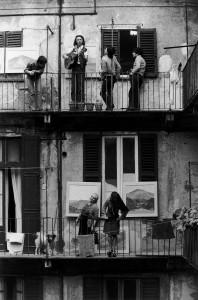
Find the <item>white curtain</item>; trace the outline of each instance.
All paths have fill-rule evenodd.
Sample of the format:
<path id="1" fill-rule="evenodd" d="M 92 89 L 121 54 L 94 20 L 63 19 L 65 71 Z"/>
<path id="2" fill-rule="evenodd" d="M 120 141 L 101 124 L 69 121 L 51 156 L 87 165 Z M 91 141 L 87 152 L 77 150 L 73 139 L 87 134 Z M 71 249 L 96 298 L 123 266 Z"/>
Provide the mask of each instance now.
<path id="1" fill-rule="evenodd" d="M 11 173 L 12 183 L 14 196 L 16 215 L 16 232 L 22 232 L 22 205 L 21 188 L 21 177 L 20 170 L 15 169 L 11 169 Z"/>

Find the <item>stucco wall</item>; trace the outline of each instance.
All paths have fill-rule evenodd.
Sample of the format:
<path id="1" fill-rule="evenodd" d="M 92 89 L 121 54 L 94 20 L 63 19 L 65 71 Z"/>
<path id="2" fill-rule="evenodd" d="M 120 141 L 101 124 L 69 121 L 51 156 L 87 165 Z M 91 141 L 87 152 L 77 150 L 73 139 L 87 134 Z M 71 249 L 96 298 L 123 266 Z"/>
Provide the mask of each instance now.
<path id="1" fill-rule="evenodd" d="M 185 188 L 186 180 L 188 183 L 188 161 L 198 161 L 198 156 L 197 152 L 198 144 L 197 133 L 173 133 L 169 134 L 166 132 L 160 132 L 158 135 L 158 191 L 159 215 L 162 217 L 171 217 L 174 209 L 184 205 L 189 206 L 189 196 L 188 192 Z M 82 133 L 66 133 L 67 139 L 64 143 L 64 148 L 67 153 L 67 157 L 63 159 L 63 215 L 65 215 L 66 183 L 68 181 L 83 181 L 83 144 Z"/>

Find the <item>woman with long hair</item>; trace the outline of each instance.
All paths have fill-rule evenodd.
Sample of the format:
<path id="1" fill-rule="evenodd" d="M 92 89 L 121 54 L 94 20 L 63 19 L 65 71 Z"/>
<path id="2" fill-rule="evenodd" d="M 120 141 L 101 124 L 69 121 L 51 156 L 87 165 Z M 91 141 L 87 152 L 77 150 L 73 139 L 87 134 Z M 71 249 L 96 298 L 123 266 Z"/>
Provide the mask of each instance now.
<path id="1" fill-rule="evenodd" d="M 104 230 L 102 231 L 108 235 L 108 239 L 109 249 L 107 253 L 108 257 L 116 257 L 117 255 L 117 235 L 119 234 L 120 226 L 120 220 L 124 219 L 129 211 L 118 193 L 114 191 L 106 201 L 104 204 L 103 209 L 107 218 L 105 221 L 104 226 Z"/>

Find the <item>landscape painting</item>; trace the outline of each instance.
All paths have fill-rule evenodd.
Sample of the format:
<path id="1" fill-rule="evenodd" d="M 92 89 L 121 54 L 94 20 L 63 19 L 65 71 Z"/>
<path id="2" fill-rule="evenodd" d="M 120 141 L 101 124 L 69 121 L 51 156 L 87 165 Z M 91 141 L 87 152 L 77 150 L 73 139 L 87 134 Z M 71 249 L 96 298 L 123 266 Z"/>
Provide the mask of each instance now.
<path id="1" fill-rule="evenodd" d="M 137 182 L 133 183 L 125 183 L 124 186 L 124 196 L 125 202 L 129 210 L 128 217 L 152 217 L 157 216 L 158 212 L 157 203 L 157 182 Z"/>
<path id="2" fill-rule="evenodd" d="M 93 193 L 97 193 L 99 197 L 98 202 L 98 207 L 100 211 L 100 198 L 101 184 L 98 182 L 67 182 L 66 204 L 66 212 L 67 216 L 77 217 L 81 211 L 82 207 L 89 201 L 90 197 Z"/>

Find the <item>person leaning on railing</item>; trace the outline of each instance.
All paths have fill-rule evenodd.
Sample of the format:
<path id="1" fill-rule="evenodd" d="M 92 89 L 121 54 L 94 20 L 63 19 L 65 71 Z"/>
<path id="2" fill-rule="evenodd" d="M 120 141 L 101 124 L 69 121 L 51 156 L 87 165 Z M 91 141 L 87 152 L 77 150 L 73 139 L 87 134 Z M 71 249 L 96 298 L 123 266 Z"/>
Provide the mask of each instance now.
<path id="1" fill-rule="evenodd" d="M 39 56 L 36 62 L 28 63 L 24 71 L 25 74 L 27 74 L 27 85 L 30 96 L 31 102 L 35 101 L 35 109 L 38 110 L 41 108 L 41 95 L 39 95 L 41 91 L 41 76 L 43 73 L 47 62 L 47 58 L 44 56 Z M 30 107 L 32 104 L 34 103 L 30 103 Z"/>
<path id="2" fill-rule="evenodd" d="M 143 82 L 144 75 L 146 67 L 146 62 L 144 58 L 142 56 L 142 50 L 141 48 L 137 48 L 132 51 L 132 55 L 135 60 L 134 61 L 133 67 L 130 71 L 130 80 L 131 86 L 129 92 L 129 106 L 128 108 L 129 110 L 134 109 L 138 109 L 140 108 L 139 97 L 139 91 L 141 86 Z"/>
<path id="3" fill-rule="evenodd" d="M 102 80 L 101 95 L 103 99 L 106 104 L 107 105 L 106 110 L 113 110 L 114 106 L 113 101 L 113 89 L 114 85 L 118 78 L 120 74 L 121 67 L 115 55 L 115 51 L 114 47 L 109 47 L 105 49 L 105 54 L 102 58 L 101 63 L 101 76 Z"/>

